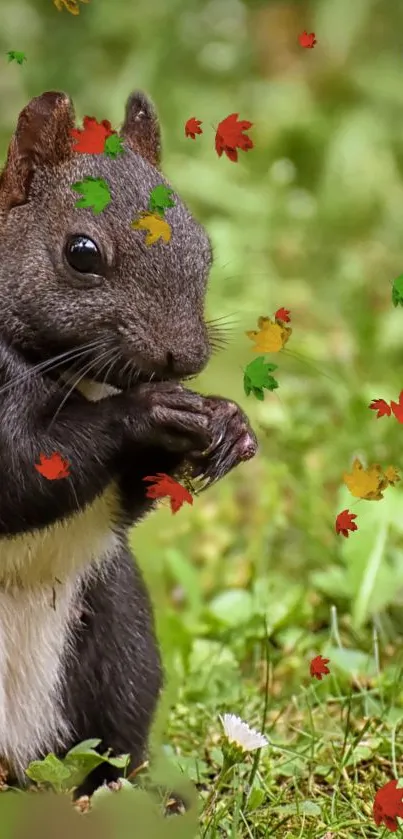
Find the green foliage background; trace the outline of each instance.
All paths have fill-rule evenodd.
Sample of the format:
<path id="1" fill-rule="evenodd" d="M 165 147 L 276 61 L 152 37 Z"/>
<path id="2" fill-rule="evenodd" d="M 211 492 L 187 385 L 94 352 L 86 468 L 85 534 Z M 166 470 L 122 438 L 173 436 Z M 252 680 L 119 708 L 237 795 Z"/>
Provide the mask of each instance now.
<path id="1" fill-rule="evenodd" d="M 403 6 L 386 0 L 318 0 L 314 2 L 260 2 L 256 0 L 148 0 L 90 0 L 77 17 L 57 12 L 51 0 L 2 0 L 0 153 L 4 156 L 18 113 L 31 97 L 54 88 L 71 94 L 80 120 L 86 113 L 119 124 L 130 90 L 143 87 L 157 103 L 163 129 L 165 174 L 207 228 L 214 244 L 215 260 L 207 302 L 207 317 L 225 317 L 233 322 L 227 349 L 216 355 L 198 381 L 198 389 L 235 399 L 246 409 L 259 436 L 260 454 L 175 517 L 166 506 L 137 528 L 132 542 L 155 596 L 159 632 L 170 677 L 165 706 L 175 705 L 163 737 L 183 756 L 200 756 L 201 742 L 218 727 L 217 711 L 237 710 L 258 723 L 263 700 L 260 683 L 265 621 L 271 645 L 270 709 L 275 710 L 307 680 L 308 662 L 330 638 L 337 642 L 334 605 L 337 610 L 342 671 L 363 674 L 373 655 L 373 629 L 375 625 L 382 661 L 399 662 L 403 595 L 403 486 L 387 490 L 383 502 L 355 502 L 342 486 L 342 475 L 355 457 L 403 469 L 401 425 L 393 418 L 377 420 L 367 406 L 373 398 L 396 399 L 402 387 L 403 311 L 391 305 L 392 280 L 402 272 L 403 162 L 402 49 Z M 243 367 L 255 357 L 244 330 L 254 328 L 258 315 L 271 315 L 281 305 L 291 310 L 293 332 L 286 352 L 266 359 L 278 363 L 279 389 L 259 403 L 243 393 Z M 250 133 L 256 147 L 234 164 L 214 152 L 214 125 L 234 110 L 255 124 Z M 357 513 L 359 530 L 346 540 L 334 533 L 335 514 L 347 507 Z M 191 115 L 203 120 L 204 133 L 194 141 L 184 138 L 184 123 Z M 296 38 L 303 29 L 316 32 L 317 47 L 302 50 Z M 25 50 L 26 65 L 7 64 L 7 49 Z M 398 687 L 393 704 L 402 707 Z"/>

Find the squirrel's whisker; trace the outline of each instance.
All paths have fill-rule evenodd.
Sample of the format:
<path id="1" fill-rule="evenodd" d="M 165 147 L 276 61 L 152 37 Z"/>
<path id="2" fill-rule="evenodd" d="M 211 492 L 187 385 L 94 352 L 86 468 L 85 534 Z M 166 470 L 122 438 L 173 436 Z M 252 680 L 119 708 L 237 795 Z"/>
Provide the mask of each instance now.
<path id="1" fill-rule="evenodd" d="M 64 363 L 66 363 L 77 356 L 80 357 L 105 342 L 100 339 L 96 339 L 98 340 L 78 348 L 60 354 L 52 358 L 33 365 L 31 369 L 20 376 L 15 378 L 0 388 L 0 395 L 9 389 L 42 372 L 48 372 L 59 365 L 59 360 L 64 359 Z"/>
<path id="2" fill-rule="evenodd" d="M 115 364 L 118 359 L 120 354 L 121 353 L 118 349 L 110 364 L 104 376 L 102 384 L 105 385 L 107 384 L 107 379 L 111 370 Z M 107 365 L 104 365 L 99 372 L 100 374 L 102 370 Z M 98 375 L 98 371 L 95 371 L 95 374 Z M 108 363 L 107 361 L 106 364 Z"/>
<path id="3" fill-rule="evenodd" d="M 110 355 L 113 350 L 112 348 L 108 348 L 98 359 L 92 360 L 89 364 L 85 366 L 80 375 L 75 380 L 72 386 L 64 397 L 52 418 L 49 424 L 48 429 L 49 430 L 56 419 L 59 413 L 69 397 L 73 391 L 78 385 L 88 374 L 97 362 L 103 359 L 107 354 L 108 358 L 106 365 L 110 359 Z M 72 377 L 71 377 L 66 381 L 66 385 L 68 384 Z M 104 369 L 103 367 L 100 369 Z"/>
<path id="4" fill-rule="evenodd" d="M 218 322 L 225 321 L 231 318 L 235 315 L 237 320 L 233 322 L 239 321 L 239 313 L 237 312 L 232 312 L 234 313 L 229 313 L 216 318 L 206 319 L 205 322 L 207 324 L 213 324 Z M 230 322 L 232 321 L 227 321 Z"/>
<path id="5" fill-rule="evenodd" d="M 131 360 L 129 359 L 125 364 L 123 367 L 122 372 L 122 377 L 124 378 L 127 370 L 129 374 L 129 388 L 130 390 L 131 374 Z"/>
<path id="6" fill-rule="evenodd" d="M 80 370 L 80 366 L 82 362 L 83 356 L 85 357 L 89 352 L 93 351 L 87 350 L 86 352 L 79 355 L 79 357 L 74 360 L 73 364 L 70 365 L 65 373 L 70 374 L 69 378 L 64 380 L 61 384 L 62 391 L 75 374 Z M 100 349 L 104 348 L 105 341 L 101 341 Z M 76 369 L 78 364 L 78 370 Z M 60 375 L 62 376 L 62 371 Z"/>

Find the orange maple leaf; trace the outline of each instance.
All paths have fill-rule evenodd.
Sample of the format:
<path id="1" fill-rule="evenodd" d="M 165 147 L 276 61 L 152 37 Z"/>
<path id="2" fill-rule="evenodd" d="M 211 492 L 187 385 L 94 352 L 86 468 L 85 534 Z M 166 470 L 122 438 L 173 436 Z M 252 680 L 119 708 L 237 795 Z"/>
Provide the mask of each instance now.
<path id="1" fill-rule="evenodd" d="M 64 478 L 69 476 L 69 464 L 67 460 L 63 459 L 59 452 L 54 452 L 47 458 L 42 452 L 40 455 L 40 464 L 34 464 L 36 470 L 45 477 L 50 480 L 54 480 Z"/>
<path id="2" fill-rule="evenodd" d="M 190 138 L 194 140 L 196 138 L 196 134 L 202 134 L 203 132 L 200 127 L 203 122 L 193 117 L 189 118 L 185 124 L 185 136 Z"/>
<path id="3" fill-rule="evenodd" d="M 330 660 L 323 658 L 320 654 L 310 661 L 310 675 L 317 678 L 318 680 L 322 680 L 322 676 L 330 673 L 330 669 L 326 666 Z"/>
<path id="4" fill-rule="evenodd" d="M 57 10 L 62 11 L 63 5 L 72 15 L 79 15 L 80 10 L 78 4 L 78 0 L 53 0 L 55 6 Z M 89 3 L 89 0 L 79 0 L 80 2 L 85 3 Z"/>
<path id="5" fill-rule="evenodd" d="M 393 485 L 401 480 L 398 470 L 393 465 L 389 465 L 384 471 L 384 482 L 385 488 L 389 485 L 395 486 Z"/>
<path id="6" fill-rule="evenodd" d="M 139 216 L 139 218 L 131 222 L 132 229 L 146 230 L 147 234 L 145 238 L 145 243 L 147 247 L 152 245 L 161 239 L 167 243 L 170 241 L 171 235 L 171 228 L 168 222 L 157 213 L 151 213 L 143 211 Z"/>
<path id="7" fill-rule="evenodd" d="M 394 415 L 399 422 L 403 424 L 403 389 L 399 396 L 399 401 L 397 402 L 391 401 L 391 409 Z"/>
<path id="8" fill-rule="evenodd" d="M 155 485 L 147 487 L 146 497 L 155 499 L 168 496 L 170 497 L 171 510 L 173 514 L 179 510 L 185 501 L 192 505 L 193 503 L 193 498 L 191 494 L 187 489 L 174 479 L 165 473 L 157 473 L 156 475 L 144 477 L 143 480 L 152 482 Z"/>
<path id="9" fill-rule="evenodd" d="M 343 480 L 354 497 L 370 500 L 380 500 L 384 497 L 383 492 L 389 485 L 393 485 L 401 480 L 398 470 L 392 464 L 383 470 L 379 464 L 375 464 L 365 469 L 357 457 L 354 459 L 351 473 L 344 473 Z"/>
<path id="10" fill-rule="evenodd" d="M 253 141 L 246 135 L 242 132 L 252 127 L 253 123 L 244 120 L 238 121 L 238 113 L 233 113 L 220 122 L 216 131 L 215 144 L 216 151 L 219 157 L 224 153 L 232 162 L 237 162 L 238 158 L 237 147 L 245 152 L 254 147 Z"/>
<path id="11" fill-rule="evenodd" d="M 384 416 L 391 416 L 391 408 L 385 400 L 381 399 L 374 399 L 369 406 L 370 410 L 378 411 L 377 418 Z"/>
<path id="12" fill-rule="evenodd" d="M 110 135 L 117 133 L 111 128 L 111 123 L 107 120 L 99 122 L 93 117 L 85 116 L 83 120 L 83 129 L 72 129 L 70 133 L 76 143 L 73 147 L 73 151 L 80 153 L 99 154 L 103 153 L 105 149 L 105 141 Z"/>
<path id="13" fill-rule="evenodd" d="M 390 832 L 396 832 L 399 826 L 396 817 L 403 818 L 403 788 L 397 788 L 397 780 L 391 780 L 378 790 L 375 795 L 373 807 L 373 814 L 376 825 L 379 826 L 383 823 Z"/>
<path id="14" fill-rule="evenodd" d="M 254 351 L 267 353 L 278 352 L 284 347 L 292 333 L 292 329 L 284 325 L 284 323 L 278 323 L 267 317 L 258 317 L 258 331 L 254 330 L 247 331 L 245 334 L 255 343 Z"/>
<path id="15" fill-rule="evenodd" d="M 336 519 L 335 529 L 337 534 L 341 534 L 348 539 L 349 531 L 356 531 L 358 527 L 354 520 L 357 518 L 357 515 L 351 513 L 346 509 L 339 513 Z"/>
<path id="16" fill-rule="evenodd" d="M 382 470 L 379 464 L 375 464 L 365 469 L 357 457 L 354 459 L 351 473 L 344 473 L 343 479 L 351 493 L 356 497 L 368 500 L 379 500 L 383 498 L 382 494 L 384 477 Z"/>

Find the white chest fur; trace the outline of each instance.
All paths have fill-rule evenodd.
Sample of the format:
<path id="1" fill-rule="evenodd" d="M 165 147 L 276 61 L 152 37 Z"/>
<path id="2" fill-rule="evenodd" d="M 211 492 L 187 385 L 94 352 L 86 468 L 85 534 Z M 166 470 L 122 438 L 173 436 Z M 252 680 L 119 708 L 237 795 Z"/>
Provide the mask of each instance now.
<path id="1" fill-rule="evenodd" d="M 10 592 L 0 592 L 0 752 L 20 781 L 24 781 L 24 771 L 30 761 L 37 758 L 44 749 L 45 754 L 62 745 L 68 733 L 68 725 L 57 702 L 62 676 L 60 667 L 61 655 L 64 645 L 68 642 L 67 627 L 74 604 L 74 582 L 63 586 L 62 591 L 58 591 L 54 609 L 52 605 L 52 587 L 21 591 L 14 595 Z"/>
<path id="2" fill-rule="evenodd" d="M 40 530 L 29 532 L 10 538 L 0 540 L 0 586 L 8 590 L 17 586 L 26 587 L 41 584 L 52 584 L 57 580 L 63 581 L 81 572 L 92 563 L 106 554 L 113 552 L 119 541 L 112 528 L 118 516 L 118 491 L 116 485 L 112 482 L 103 495 L 98 497 L 93 503 L 79 513 Z"/>
<path id="3" fill-rule="evenodd" d="M 24 771 L 30 761 L 62 745 L 70 729 L 58 701 L 63 679 L 61 660 L 74 631 L 77 589 L 81 579 L 90 569 L 113 553 L 120 539 L 112 530 L 119 502 L 116 484 L 112 483 L 101 497 L 80 513 L 44 529 L 0 541 L 0 758 L 4 758 L 20 780 L 24 781 Z"/>

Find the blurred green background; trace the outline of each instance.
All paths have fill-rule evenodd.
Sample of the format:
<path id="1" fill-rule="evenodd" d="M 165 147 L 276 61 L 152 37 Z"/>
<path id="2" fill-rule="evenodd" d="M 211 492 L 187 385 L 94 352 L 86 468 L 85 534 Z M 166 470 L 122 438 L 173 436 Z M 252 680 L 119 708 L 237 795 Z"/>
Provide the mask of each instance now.
<path id="1" fill-rule="evenodd" d="M 367 408 L 372 398 L 397 399 L 402 387 L 403 311 L 391 305 L 392 282 L 403 270 L 403 96 L 403 5 L 385 0 L 324 0 L 316 2 L 201 0 L 91 0 L 76 17 L 56 10 L 51 0 L 2 0 L 0 44 L 2 49 L 0 151 L 3 158 L 20 110 L 31 97 L 50 89 L 64 90 L 72 96 L 79 121 L 86 113 L 119 125 L 127 97 L 133 88 L 142 88 L 155 100 L 163 127 L 163 171 L 208 231 L 216 253 L 207 300 L 207 317 L 226 317 L 228 347 L 215 356 L 195 387 L 236 400 L 245 408 L 259 437 L 260 454 L 174 517 L 165 504 L 136 530 L 132 540 L 156 601 L 158 629 L 170 678 L 166 704 L 173 706 L 168 733 L 179 751 L 198 752 L 189 730 L 205 712 L 241 708 L 247 685 L 251 685 L 250 713 L 261 707 L 260 678 L 264 621 L 272 644 L 271 704 L 298 690 L 311 657 L 330 638 L 371 657 L 375 626 L 382 660 L 399 655 L 403 619 L 403 485 L 388 489 L 382 502 L 355 501 L 342 485 L 342 476 L 357 455 L 366 463 L 392 464 L 403 471 L 403 431 L 394 417 L 379 419 Z M 243 393 L 243 367 L 256 356 L 244 331 L 254 329 L 259 315 L 272 315 L 281 305 L 290 310 L 293 333 L 284 352 L 266 358 L 278 364 L 279 389 L 260 403 Z M 214 126 L 232 111 L 255 124 L 249 133 L 256 147 L 234 164 L 214 151 Z M 347 507 L 357 514 L 358 531 L 345 539 L 334 532 L 335 515 Z M 184 137 L 184 124 L 191 115 L 203 121 L 203 134 L 194 141 Z M 317 33 L 315 49 L 301 49 L 297 37 L 303 29 Z M 22 67 L 6 62 L 8 49 L 24 50 L 28 60 Z"/>

